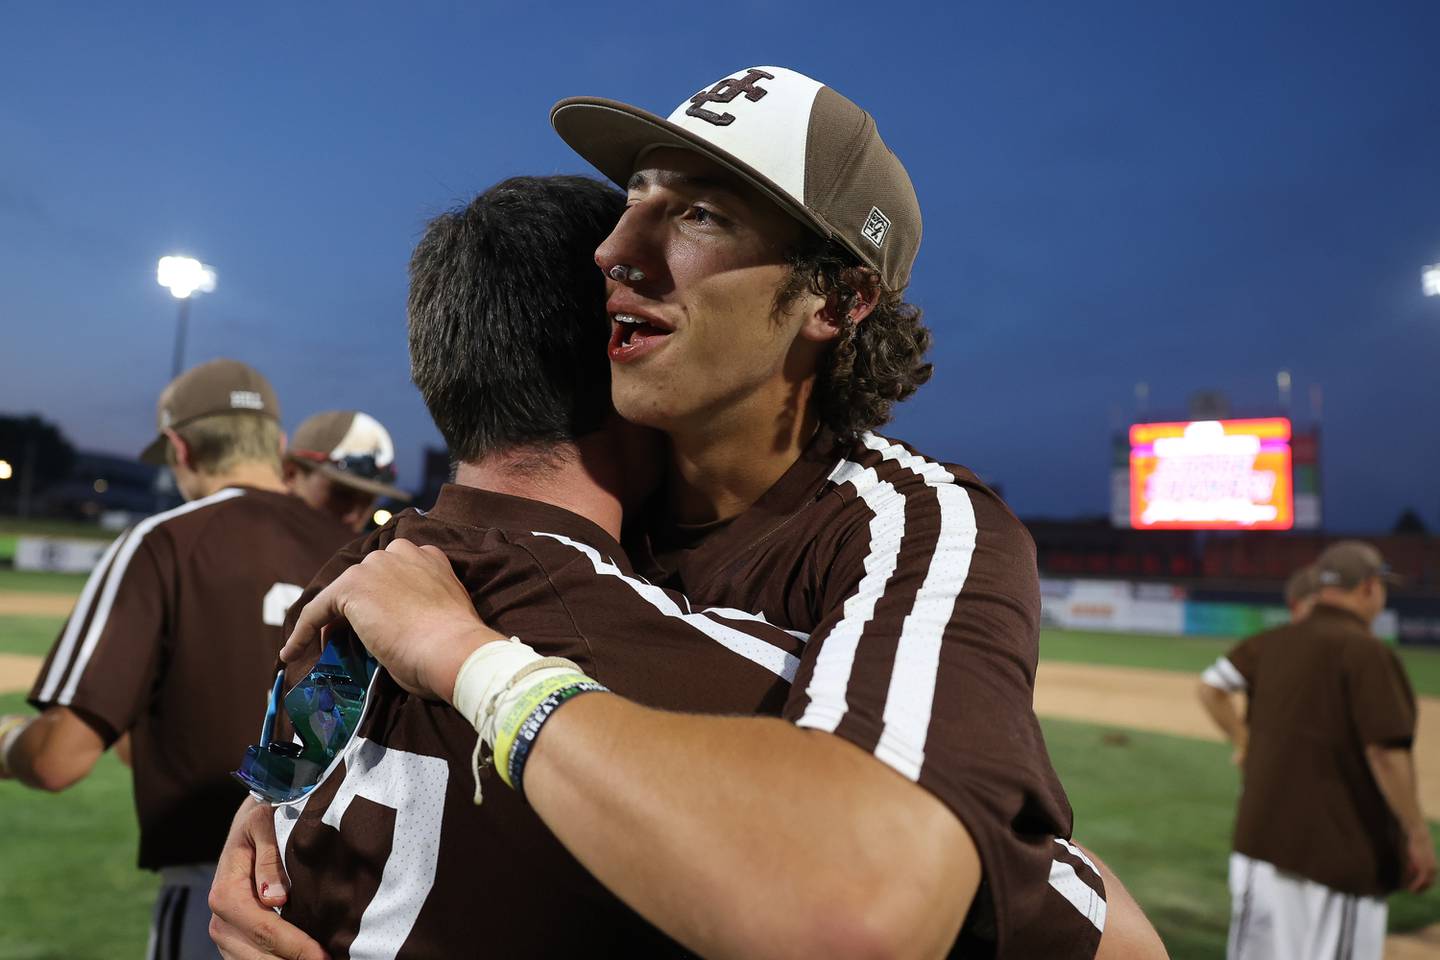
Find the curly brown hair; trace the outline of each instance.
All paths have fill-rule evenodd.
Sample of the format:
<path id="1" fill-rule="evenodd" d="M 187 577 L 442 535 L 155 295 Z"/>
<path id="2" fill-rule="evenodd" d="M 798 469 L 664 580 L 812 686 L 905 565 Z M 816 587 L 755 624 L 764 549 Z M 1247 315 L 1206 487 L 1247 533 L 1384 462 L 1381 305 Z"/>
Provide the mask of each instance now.
<path id="1" fill-rule="evenodd" d="M 808 239 L 788 257 L 792 272 L 777 294 L 776 307 L 781 311 L 806 292 L 827 299 L 834 316 L 842 318 L 840 336 L 833 341 L 821 367 L 815 389 L 816 408 L 821 421 L 844 443 L 889 421 L 893 405 L 908 398 L 933 375 L 933 365 L 923 360 L 933 341 L 918 306 L 903 301 L 903 292 L 885 289 L 876 270 L 858 263 L 854 256 L 834 241 L 816 236 Z M 874 310 L 857 325 L 849 319 L 855 305 L 877 294 L 878 299 Z"/>

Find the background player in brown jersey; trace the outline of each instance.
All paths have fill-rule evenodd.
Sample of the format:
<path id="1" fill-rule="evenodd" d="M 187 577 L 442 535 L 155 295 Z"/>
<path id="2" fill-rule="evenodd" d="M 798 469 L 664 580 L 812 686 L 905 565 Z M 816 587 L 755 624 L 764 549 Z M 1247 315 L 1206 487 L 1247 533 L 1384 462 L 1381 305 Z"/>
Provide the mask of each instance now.
<path id="1" fill-rule="evenodd" d="M 285 483 L 293 493 L 315 509 L 330 513 L 355 532 L 362 531 L 369 522 L 379 499 L 385 497 L 403 503 L 411 501 L 409 494 L 395 486 L 396 476 L 394 445 L 390 434 L 378 420 L 361 411 L 345 410 L 318 413 L 304 420 L 296 429 L 285 451 L 283 467 Z"/>
<path id="2" fill-rule="evenodd" d="M 1387 914 L 1386 895 L 1397 889 L 1424 890 L 1436 879 L 1435 851 L 1419 803 L 1412 752 L 1417 717 L 1414 693 L 1399 657 L 1371 633 L 1371 623 L 1385 608 L 1389 570 L 1378 551 L 1368 544 L 1346 540 L 1329 547 L 1311 568 L 1316 594 L 1312 610 L 1304 618 L 1245 639 L 1203 673 L 1201 702 L 1236 745 L 1245 776 L 1236 823 L 1230 870 L 1232 910 L 1228 957 L 1287 960 L 1337 956 L 1379 960 L 1384 948 Z M 1242 721 L 1232 705 L 1231 693 L 1247 693 L 1246 718 Z"/>
<path id="3" fill-rule="evenodd" d="M 132 744 L 135 798 L 140 825 L 139 866 L 163 874 L 151 931 L 150 956 L 186 958 L 216 955 L 207 935 L 205 897 L 231 814 L 243 793 L 229 778 L 236 750 L 243 750 L 263 712 L 262 698 L 281 639 L 284 612 L 321 564 L 352 535 L 349 530 L 288 494 L 281 480 L 279 410 L 273 388 L 256 370 L 234 360 L 217 360 L 190 369 L 166 387 L 158 402 L 158 435 L 141 456 L 151 463 L 169 464 L 187 504 L 146 519 L 117 538 L 99 561 L 29 694 L 39 716 L 4 718 L 5 735 L 0 740 L 0 776 L 40 790 L 61 791 L 85 777 L 105 750 L 127 733 Z"/>
<path id="4" fill-rule="evenodd" d="M 1071 819 L 1031 711 L 1039 606 L 1032 544 L 1012 514 L 966 470 L 934 462 L 868 431 L 929 375 L 921 356 L 929 337 L 901 296 L 919 238 L 919 213 L 908 179 L 862 110 L 814 81 L 775 67 L 730 76 L 680 105 L 668 122 L 623 105 L 593 100 L 562 102 L 553 118 L 562 135 L 630 192 L 627 212 L 596 258 L 617 287 L 611 298 L 613 398 L 625 418 L 665 430 L 674 445 L 666 499 L 641 568 L 682 587 L 697 602 L 757 613 L 808 638 L 783 719 L 692 717 L 646 709 L 615 695 L 577 696 L 551 714 L 540 700 L 518 729 L 544 728 L 521 768 L 527 798 L 559 838 L 603 883 L 668 933 L 703 955 L 1088 956 L 1164 954 L 1141 915 L 1113 881 L 1108 906 L 1089 857 L 1068 841 Z M 306 608 L 295 639 L 297 651 L 318 625 L 342 613 L 403 684 L 453 698 L 467 714 L 475 690 L 511 690 L 521 675 L 473 669 L 497 635 L 474 622 L 474 610 L 443 559 L 397 540 L 378 561 L 352 568 Z M 483 738 L 513 760 L 513 739 L 486 709 L 472 715 Z"/>

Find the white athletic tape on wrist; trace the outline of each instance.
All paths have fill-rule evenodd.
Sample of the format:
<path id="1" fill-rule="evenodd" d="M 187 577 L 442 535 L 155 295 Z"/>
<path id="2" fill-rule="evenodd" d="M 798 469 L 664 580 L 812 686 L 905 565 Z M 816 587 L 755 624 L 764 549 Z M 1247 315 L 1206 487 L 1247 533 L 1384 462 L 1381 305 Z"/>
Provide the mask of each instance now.
<path id="1" fill-rule="evenodd" d="M 475 780 L 474 802 L 477 806 L 482 802 L 481 773 L 490 761 L 484 754 L 485 747 L 493 750 L 497 722 L 536 685 L 556 676 L 571 674 L 584 675 L 577 665 L 565 658 L 543 657 L 515 636 L 505 640 L 485 644 L 468 657 L 457 674 L 452 703 L 478 733 L 472 760 L 472 770 Z"/>

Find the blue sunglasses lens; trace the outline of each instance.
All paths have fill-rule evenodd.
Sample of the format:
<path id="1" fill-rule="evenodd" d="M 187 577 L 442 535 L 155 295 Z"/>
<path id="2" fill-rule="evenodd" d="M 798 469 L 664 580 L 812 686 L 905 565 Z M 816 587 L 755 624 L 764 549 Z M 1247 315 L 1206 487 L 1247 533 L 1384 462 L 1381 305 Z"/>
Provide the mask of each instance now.
<path id="1" fill-rule="evenodd" d="M 303 796 L 313 788 L 322 774 L 355 731 L 363 714 L 367 686 L 377 665 L 358 645 L 338 642 L 328 644 L 312 670 L 283 697 L 283 705 L 299 743 L 277 742 L 273 737 L 284 671 L 277 673 L 259 743 L 248 748 L 234 776 L 251 791 L 271 802 L 286 802 Z"/>

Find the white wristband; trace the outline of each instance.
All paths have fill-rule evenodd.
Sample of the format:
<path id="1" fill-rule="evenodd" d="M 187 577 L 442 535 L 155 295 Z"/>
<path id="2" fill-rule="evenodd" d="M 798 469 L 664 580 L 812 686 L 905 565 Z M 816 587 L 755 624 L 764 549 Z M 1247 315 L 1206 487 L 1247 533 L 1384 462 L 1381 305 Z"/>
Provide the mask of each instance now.
<path id="1" fill-rule="evenodd" d="M 557 676 L 572 675 L 585 676 L 577 665 L 567 659 L 542 656 L 514 636 L 506 640 L 485 644 L 468 657 L 458 672 L 451 702 L 476 731 L 477 739 L 472 765 L 476 788 L 473 801 L 478 805 L 482 798 L 480 772 L 490 761 L 482 758 L 482 747 L 494 748 L 497 724 L 534 686 Z"/>

